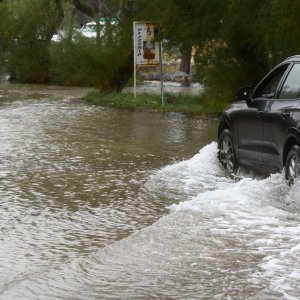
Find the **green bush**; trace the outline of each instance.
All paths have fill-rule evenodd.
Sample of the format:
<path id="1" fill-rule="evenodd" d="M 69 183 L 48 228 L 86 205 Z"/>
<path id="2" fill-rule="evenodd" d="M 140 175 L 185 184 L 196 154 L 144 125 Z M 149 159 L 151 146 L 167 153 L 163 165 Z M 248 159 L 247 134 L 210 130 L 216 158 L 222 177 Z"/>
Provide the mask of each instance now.
<path id="1" fill-rule="evenodd" d="M 57 21 L 57 11 L 54 2 L 45 0 L 34 1 L 26 0 L 14 1 L 1 3 L 1 9 L 4 9 L 6 13 L 1 16 L 0 30 L 4 51 L 6 51 L 6 57 L 8 61 L 7 69 L 12 79 L 24 82 L 47 82 L 49 78 L 49 67 L 50 63 L 49 48 L 50 40 Z"/>
<path id="2" fill-rule="evenodd" d="M 123 62 L 124 58 L 124 54 L 118 45 L 115 45 L 111 47 L 105 47 L 100 45 L 93 39 L 76 36 L 73 41 L 65 39 L 58 43 L 53 43 L 51 47 L 51 60 L 52 62 L 50 72 L 51 81 L 54 83 L 66 85 L 92 86 L 97 87 L 102 90 L 109 84 L 116 71 Z"/>

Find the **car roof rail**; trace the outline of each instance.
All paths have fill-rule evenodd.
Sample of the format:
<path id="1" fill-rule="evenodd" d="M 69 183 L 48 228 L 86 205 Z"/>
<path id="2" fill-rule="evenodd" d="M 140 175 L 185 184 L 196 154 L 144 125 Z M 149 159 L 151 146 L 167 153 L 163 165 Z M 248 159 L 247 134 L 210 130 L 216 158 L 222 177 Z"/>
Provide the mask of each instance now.
<path id="1" fill-rule="evenodd" d="M 291 56 L 285 59 L 284 61 L 293 60 L 300 60 L 300 55 L 293 55 L 295 56 Z"/>

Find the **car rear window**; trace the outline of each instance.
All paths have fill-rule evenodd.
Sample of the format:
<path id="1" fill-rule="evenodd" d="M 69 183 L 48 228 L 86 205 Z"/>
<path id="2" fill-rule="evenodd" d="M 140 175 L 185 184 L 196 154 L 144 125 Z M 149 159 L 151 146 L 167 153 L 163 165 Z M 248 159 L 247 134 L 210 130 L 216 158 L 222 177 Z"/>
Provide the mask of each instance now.
<path id="1" fill-rule="evenodd" d="M 279 99 L 290 99 L 299 98 L 300 86 L 300 64 L 295 64 L 292 68 L 287 77 L 282 87 L 281 91 L 279 95 Z"/>

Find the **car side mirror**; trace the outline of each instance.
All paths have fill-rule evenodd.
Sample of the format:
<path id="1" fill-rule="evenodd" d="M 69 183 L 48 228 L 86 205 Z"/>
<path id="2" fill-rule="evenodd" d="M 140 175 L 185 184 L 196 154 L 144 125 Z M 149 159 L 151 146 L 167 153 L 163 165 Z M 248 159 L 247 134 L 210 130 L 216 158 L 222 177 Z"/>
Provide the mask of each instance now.
<path id="1" fill-rule="evenodd" d="M 253 88 L 248 86 L 249 87 L 244 87 L 238 90 L 236 94 L 236 97 L 238 101 L 243 101 L 243 100 L 248 102 L 251 101 L 251 95 Z"/>

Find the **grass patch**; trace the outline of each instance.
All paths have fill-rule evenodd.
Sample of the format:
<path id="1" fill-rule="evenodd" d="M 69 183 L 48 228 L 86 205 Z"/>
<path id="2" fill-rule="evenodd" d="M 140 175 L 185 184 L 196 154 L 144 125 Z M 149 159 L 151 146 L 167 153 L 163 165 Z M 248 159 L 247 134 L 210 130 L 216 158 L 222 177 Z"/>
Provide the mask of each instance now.
<path id="1" fill-rule="evenodd" d="M 118 108 L 140 110 L 148 110 L 160 112 L 177 112 L 199 114 L 206 114 L 219 113 L 215 110 L 209 105 L 205 105 L 203 100 L 204 98 L 200 96 L 179 95 L 167 94 L 164 95 L 164 106 L 161 102 L 161 98 L 160 95 L 142 94 L 138 94 L 135 99 L 132 93 L 112 93 L 90 92 L 85 98 L 85 100 L 92 104 L 111 107 Z"/>

